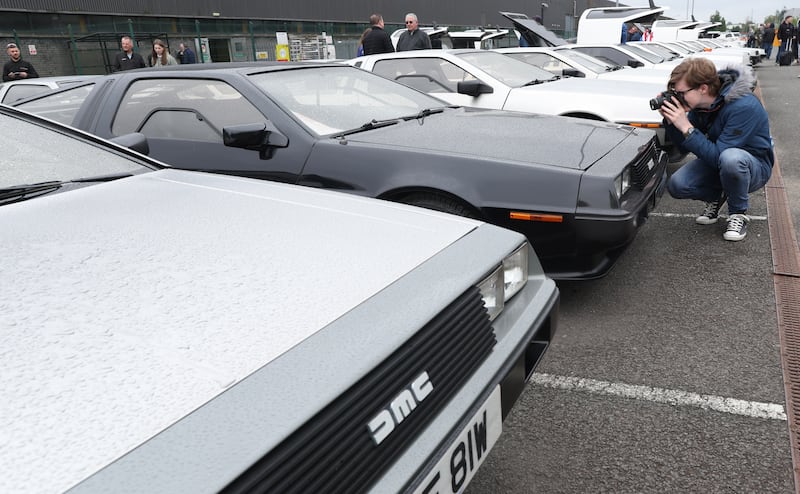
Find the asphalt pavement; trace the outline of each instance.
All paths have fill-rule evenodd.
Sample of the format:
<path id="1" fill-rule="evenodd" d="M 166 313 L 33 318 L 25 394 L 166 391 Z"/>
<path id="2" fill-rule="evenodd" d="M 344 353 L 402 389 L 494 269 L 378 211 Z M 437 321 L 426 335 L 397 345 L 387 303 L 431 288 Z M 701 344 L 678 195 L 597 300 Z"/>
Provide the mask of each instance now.
<path id="1" fill-rule="evenodd" d="M 561 314 L 558 331 L 536 374 L 504 424 L 503 434 L 467 490 L 469 494 L 612 492 L 617 493 L 729 492 L 790 493 L 795 491 L 781 362 L 766 195 L 764 189 L 751 195 L 751 221 L 745 241 L 728 243 L 722 239 L 726 222 L 705 226 L 695 224 L 694 217 L 703 209 L 700 202 L 663 197 L 635 241 L 608 276 L 596 281 L 561 283 Z M 765 60 L 755 68 L 770 123 L 795 231 L 800 231 L 800 146 L 797 129 L 800 124 L 800 66 L 782 67 Z"/>

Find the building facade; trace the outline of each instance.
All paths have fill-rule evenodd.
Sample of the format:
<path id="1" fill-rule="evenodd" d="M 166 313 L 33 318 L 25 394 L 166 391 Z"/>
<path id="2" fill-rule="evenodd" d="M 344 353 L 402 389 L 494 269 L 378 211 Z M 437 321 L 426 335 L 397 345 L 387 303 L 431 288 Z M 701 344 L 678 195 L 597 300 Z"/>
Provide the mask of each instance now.
<path id="1" fill-rule="evenodd" d="M 400 3 L 380 0 L 339 2 L 265 2 L 257 0 L 186 0 L 182 1 L 144 0 L 133 2 L 118 0 L 0 0 L 0 41 L 19 43 L 24 57 L 33 63 L 40 75 L 61 75 L 73 73 L 103 73 L 109 70 L 109 61 L 119 49 L 119 38 L 123 35 L 133 36 L 138 51 L 145 55 L 149 54 L 153 38 L 165 39 L 173 52 L 181 42 L 196 47 L 207 60 L 218 61 L 274 60 L 278 51 L 276 33 L 287 33 L 293 54 L 318 50 L 320 56 L 355 57 L 358 37 L 368 24 L 370 13 L 382 13 L 389 31 L 402 28 L 405 14 L 415 11 L 422 25 L 436 24 L 457 29 L 472 27 L 510 27 L 510 23 L 499 14 L 499 10 L 523 13 L 532 18 L 541 17 L 546 28 L 566 38 L 574 37 L 579 16 L 587 8 L 614 6 L 617 2 L 605 0 L 552 0 L 532 2 L 509 0 L 500 5 L 490 2 L 471 0 L 410 0 Z"/>

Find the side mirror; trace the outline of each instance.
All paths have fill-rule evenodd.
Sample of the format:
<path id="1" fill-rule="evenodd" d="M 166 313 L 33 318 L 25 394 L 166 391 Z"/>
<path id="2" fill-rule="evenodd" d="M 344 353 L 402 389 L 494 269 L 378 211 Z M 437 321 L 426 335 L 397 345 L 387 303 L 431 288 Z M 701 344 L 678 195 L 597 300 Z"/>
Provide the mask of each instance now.
<path id="1" fill-rule="evenodd" d="M 457 85 L 457 92 L 460 94 L 464 94 L 475 97 L 479 96 L 481 94 L 488 94 L 493 93 L 493 88 L 490 86 L 478 80 L 472 80 L 468 81 L 460 81 Z"/>
<path id="2" fill-rule="evenodd" d="M 141 133 L 135 132 L 133 133 L 127 134 L 109 139 L 109 141 L 121 146 L 126 147 L 144 155 L 149 155 L 149 145 L 146 136 Z"/>
<path id="3" fill-rule="evenodd" d="M 635 68 L 642 67 L 644 66 L 644 63 L 636 60 L 629 60 L 628 62 L 628 66 Z"/>
<path id="4" fill-rule="evenodd" d="M 586 76 L 584 73 L 577 69 L 573 68 L 565 68 L 562 72 L 562 77 L 572 77 L 585 78 Z"/>
<path id="5" fill-rule="evenodd" d="M 283 147 L 287 147 L 289 142 L 287 137 L 283 134 L 279 132 L 272 122 L 269 121 L 261 123 L 245 124 L 229 126 L 223 128 L 223 141 L 225 146 L 259 151 L 261 159 L 271 159 L 274 148 Z"/>

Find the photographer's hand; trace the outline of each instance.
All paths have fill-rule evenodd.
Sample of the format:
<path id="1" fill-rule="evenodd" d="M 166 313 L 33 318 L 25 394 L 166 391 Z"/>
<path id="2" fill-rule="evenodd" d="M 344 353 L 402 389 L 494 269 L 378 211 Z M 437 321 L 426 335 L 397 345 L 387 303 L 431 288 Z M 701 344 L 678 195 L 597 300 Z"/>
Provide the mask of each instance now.
<path id="1" fill-rule="evenodd" d="M 683 134 L 685 134 L 692 125 L 689 121 L 686 111 L 680 103 L 676 102 L 675 98 L 671 98 L 668 100 L 664 101 L 659 111 L 664 118 Z"/>

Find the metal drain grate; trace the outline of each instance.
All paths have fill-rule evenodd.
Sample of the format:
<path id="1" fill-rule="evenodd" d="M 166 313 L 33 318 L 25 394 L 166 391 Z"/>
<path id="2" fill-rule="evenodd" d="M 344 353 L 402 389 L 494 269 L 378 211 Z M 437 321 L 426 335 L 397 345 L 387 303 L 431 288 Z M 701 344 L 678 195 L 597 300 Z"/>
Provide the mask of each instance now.
<path id="1" fill-rule="evenodd" d="M 792 220 L 787 197 L 778 163 L 776 159 L 771 180 L 766 188 L 769 230 L 773 262 L 773 278 L 776 302 L 777 318 L 781 350 L 781 362 L 783 371 L 786 400 L 786 411 L 789 427 L 794 474 L 795 492 L 800 492 L 800 403 L 800 254 Z"/>

